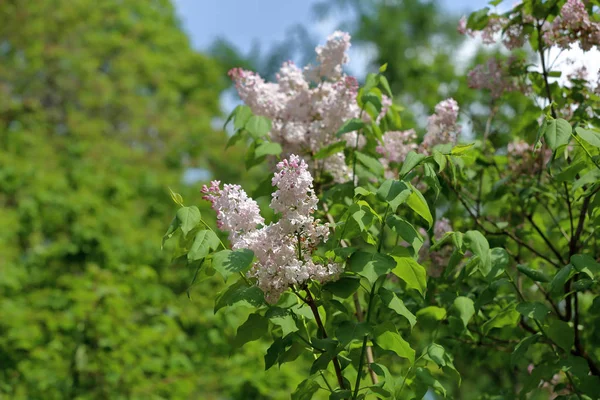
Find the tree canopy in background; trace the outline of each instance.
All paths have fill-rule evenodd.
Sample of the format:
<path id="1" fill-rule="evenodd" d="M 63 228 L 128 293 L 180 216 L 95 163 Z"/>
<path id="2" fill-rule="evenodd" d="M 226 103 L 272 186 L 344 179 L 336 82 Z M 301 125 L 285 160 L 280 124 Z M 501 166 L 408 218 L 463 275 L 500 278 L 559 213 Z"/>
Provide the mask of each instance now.
<path id="1" fill-rule="evenodd" d="M 0 398 L 22 399 L 215 398 L 225 396 L 244 399 L 269 379 L 269 392 L 295 383 L 286 373 L 258 374 L 247 366 L 262 363 L 262 353 L 247 349 L 247 357 L 229 357 L 229 321 L 235 316 L 213 318 L 212 303 L 204 294 L 219 290 L 219 283 L 191 287 L 189 300 L 186 295 L 195 271 L 173 267 L 166 253 L 160 251 L 160 238 L 175 206 L 169 200 L 168 187 L 183 193 L 197 193 L 198 188 L 181 185 L 185 168 L 209 169 L 215 178 L 237 181 L 249 177 L 242 169 L 242 152 L 234 147 L 223 153 L 228 136 L 212 127 L 213 118 L 220 116 L 219 96 L 226 84 L 226 72 L 213 59 L 192 50 L 168 0 L 29 0 L 7 1 L 0 3 Z"/>

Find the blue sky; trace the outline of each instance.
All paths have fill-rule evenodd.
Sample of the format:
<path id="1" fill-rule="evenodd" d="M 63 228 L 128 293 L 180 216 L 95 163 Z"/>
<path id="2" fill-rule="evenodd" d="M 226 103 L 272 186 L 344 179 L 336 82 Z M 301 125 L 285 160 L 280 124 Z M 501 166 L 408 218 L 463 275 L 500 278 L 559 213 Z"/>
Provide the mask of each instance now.
<path id="1" fill-rule="evenodd" d="M 177 12 L 185 30 L 189 34 L 195 49 L 204 50 L 209 46 L 215 38 L 220 37 L 226 38 L 244 52 L 248 52 L 255 40 L 266 48 L 284 38 L 287 29 L 297 24 L 302 24 L 315 33 L 321 33 L 324 40 L 327 35 L 323 30 L 328 28 L 319 23 L 311 11 L 314 4 L 320 0 L 174 0 Z M 482 0 L 440 0 L 445 9 L 458 15 L 484 7 L 488 1 Z"/>

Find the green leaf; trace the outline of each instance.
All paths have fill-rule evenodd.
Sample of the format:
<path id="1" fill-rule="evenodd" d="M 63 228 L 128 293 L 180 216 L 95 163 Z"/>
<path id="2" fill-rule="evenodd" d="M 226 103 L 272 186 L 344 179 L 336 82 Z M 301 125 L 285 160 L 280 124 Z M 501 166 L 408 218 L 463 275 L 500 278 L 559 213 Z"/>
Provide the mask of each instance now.
<path id="1" fill-rule="evenodd" d="M 272 125 L 271 120 L 265 117 L 261 116 L 257 116 L 253 115 L 249 119 L 245 125 L 245 128 L 252 137 L 256 139 L 260 138 L 267 135 L 271 131 Z"/>
<path id="2" fill-rule="evenodd" d="M 378 293 L 381 299 L 383 304 L 400 315 L 406 318 L 410 325 L 412 330 L 417 321 L 416 317 L 411 311 L 407 309 L 402 300 L 393 292 L 385 288 L 381 287 Z"/>
<path id="3" fill-rule="evenodd" d="M 247 286 L 244 280 L 239 280 L 230 286 L 224 291 L 219 294 L 216 300 L 214 311 L 215 313 L 222 308 L 235 305 L 240 305 L 257 308 L 265 304 L 263 291 L 256 286 Z"/>
<path id="4" fill-rule="evenodd" d="M 458 312 L 459 316 L 462 321 L 465 328 L 467 327 L 470 320 L 475 313 L 474 303 L 472 299 L 463 296 L 459 296 L 454 300 L 453 304 L 453 308 Z"/>
<path id="5" fill-rule="evenodd" d="M 405 241 L 413 247 L 414 254 L 419 254 L 418 253 L 424 242 L 423 238 L 414 227 L 414 226 L 404 219 L 396 215 L 390 215 L 387 219 L 387 225 L 397 234 Z"/>
<path id="6" fill-rule="evenodd" d="M 416 289 L 423 297 L 425 292 L 427 283 L 426 282 L 426 271 L 424 267 L 417 263 L 414 259 L 406 257 L 394 257 L 396 266 L 392 271 L 396 276 L 403 280 L 406 284 L 407 289 Z"/>
<path id="7" fill-rule="evenodd" d="M 517 264 L 517 269 L 522 273 L 534 281 L 539 282 L 550 282 L 550 278 L 548 277 L 542 272 L 538 270 L 533 269 L 525 265 L 519 264 L 518 266 Z"/>
<path id="8" fill-rule="evenodd" d="M 436 150 L 433 150 L 432 155 L 435 162 L 438 166 L 440 172 L 444 170 L 446 166 L 447 162 L 446 156 L 440 152 Z"/>
<path id="9" fill-rule="evenodd" d="M 467 21 L 467 28 L 474 30 L 481 30 L 485 28 L 488 24 L 489 18 L 488 14 L 489 10 L 489 6 L 484 8 L 470 14 Z"/>
<path id="10" fill-rule="evenodd" d="M 378 90 L 376 91 L 379 92 L 379 95 L 372 92 L 368 93 L 364 93 L 360 98 L 362 103 L 366 106 L 367 104 L 371 104 L 376 112 L 370 117 L 374 118 L 381 112 L 382 108 L 382 103 L 380 93 Z M 369 109 L 365 106 L 365 110 L 370 114 Z"/>
<path id="11" fill-rule="evenodd" d="M 560 119 L 546 119 L 545 124 L 544 136 L 548 145 L 552 150 L 556 150 L 559 146 L 564 145 L 568 143 L 572 132 L 572 127 L 566 120 L 558 118 Z"/>
<path id="12" fill-rule="evenodd" d="M 470 143 L 472 144 L 460 144 L 453 147 L 450 153 L 452 155 L 458 156 L 462 155 L 472 149 L 474 145 L 474 143 Z"/>
<path id="13" fill-rule="evenodd" d="M 566 352 L 570 352 L 571 349 L 574 343 L 574 332 L 568 323 L 560 320 L 554 319 L 550 323 L 545 332 L 552 341 Z"/>
<path id="14" fill-rule="evenodd" d="M 363 153 L 359 152 L 355 152 L 355 155 L 358 161 L 362 164 L 368 169 L 375 174 L 379 176 L 383 175 L 384 169 L 382 164 L 376 159 Z"/>
<path id="15" fill-rule="evenodd" d="M 346 321 L 342 321 L 336 328 L 336 337 L 340 342 L 341 345 L 345 347 L 353 341 L 362 341 L 365 335 L 370 334 L 370 329 L 368 324 L 364 322 L 357 323 L 357 322 Z"/>
<path id="16" fill-rule="evenodd" d="M 384 63 L 384 64 L 380 66 L 379 71 L 381 73 L 385 72 L 387 69 L 388 64 L 386 63 Z M 380 80 L 382 77 L 383 76 L 380 76 Z"/>
<path id="17" fill-rule="evenodd" d="M 176 218 L 180 221 L 180 226 L 185 238 L 189 232 L 193 230 L 201 221 L 201 214 L 199 210 L 196 206 L 192 206 L 188 207 L 183 207 L 178 210 L 176 214 Z"/>
<path id="18" fill-rule="evenodd" d="M 587 165 L 586 161 L 580 160 L 577 162 L 571 164 L 561 172 L 554 176 L 554 180 L 557 182 L 565 182 L 563 181 L 569 182 L 573 181 L 580 171 L 584 169 Z"/>
<path id="19" fill-rule="evenodd" d="M 182 196 L 178 193 L 173 192 L 169 187 L 169 190 L 171 198 L 173 201 L 174 202 L 182 207 L 184 207 L 183 200 Z"/>
<path id="20" fill-rule="evenodd" d="M 254 253 L 248 249 L 238 249 L 236 250 L 223 250 L 214 254 L 212 261 L 212 267 L 223 276 L 225 282 L 231 274 L 242 273 L 247 271 L 251 267 L 254 256 Z"/>
<path id="21" fill-rule="evenodd" d="M 163 235 L 161 246 L 161 250 L 163 249 L 165 242 L 171 238 L 180 226 L 180 221 L 179 221 L 176 216 L 172 221 L 168 228 L 167 232 Z"/>
<path id="22" fill-rule="evenodd" d="M 556 296 L 564 292 L 564 286 L 568 279 L 573 276 L 575 272 L 573 265 L 569 264 L 560 269 L 553 278 L 549 286 L 549 291 L 552 295 Z"/>
<path id="23" fill-rule="evenodd" d="M 379 276 L 389 273 L 396 265 L 396 263 L 393 258 L 388 255 L 377 253 L 371 253 L 363 251 L 356 251 L 350 258 L 348 264 L 348 270 L 356 273 L 368 279 L 371 284 L 375 283 L 375 282 Z"/>
<path id="24" fill-rule="evenodd" d="M 592 280 L 598 275 L 600 275 L 600 263 L 596 262 L 593 257 L 588 255 L 576 254 L 571 257 L 570 261 L 577 271 L 587 274 Z"/>
<path id="25" fill-rule="evenodd" d="M 363 128 L 365 125 L 364 121 L 360 119 L 356 118 L 352 118 L 352 119 L 346 121 L 340 128 L 337 132 L 336 134 L 337 138 L 346 133 L 357 131 Z"/>
<path id="26" fill-rule="evenodd" d="M 311 378 L 308 378 L 301 382 L 291 396 L 291 400 L 311 400 L 314 394 L 319 390 L 320 386 L 316 381 Z"/>
<path id="27" fill-rule="evenodd" d="M 282 334 L 284 337 L 291 333 L 300 330 L 297 326 L 293 316 L 288 310 L 278 307 L 270 307 L 265 316 L 271 323 L 282 328 Z"/>
<path id="28" fill-rule="evenodd" d="M 384 181 L 378 190 L 377 193 L 378 198 L 383 201 L 388 203 L 394 214 L 399 206 L 406 201 L 409 196 L 412 192 L 410 187 L 404 182 L 396 180 L 389 179 Z"/>
<path id="29" fill-rule="evenodd" d="M 427 387 L 430 387 L 441 394 L 446 397 L 447 393 L 445 388 L 443 386 L 437 379 L 433 377 L 428 369 L 419 366 L 416 370 L 416 375 L 417 381 L 423 384 Z M 419 392 L 423 392 L 422 388 Z M 424 391 L 427 391 L 426 387 Z"/>
<path id="30" fill-rule="evenodd" d="M 494 328 L 500 328 L 508 326 L 514 326 L 518 323 L 519 317 L 519 313 L 515 309 L 515 305 L 511 305 L 506 308 L 495 315 L 489 320 L 485 322 L 482 326 L 482 330 L 485 336 Z"/>
<path id="31" fill-rule="evenodd" d="M 346 141 L 339 141 L 331 144 L 327 146 L 322 148 L 315 154 L 313 158 L 318 160 L 319 159 L 323 159 L 340 152 L 344 150 L 346 146 Z"/>
<path id="32" fill-rule="evenodd" d="M 267 333 L 268 329 L 268 320 L 263 316 L 259 314 L 254 313 L 249 315 L 247 320 L 238 328 L 236 337 L 234 341 L 234 347 L 240 347 L 249 342 L 261 339 Z"/>
<path id="33" fill-rule="evenodd" d="M 582 138 L 584 140 L 589 144 L 595 147 L 600 148 L 600 133 L 596 131 L 583 128 L 579 127 L 575 129 L 575 130 L 578 136 Z"/>
<path id="34" fill-rule="evenodd" d="M 383 91 L 388 97 L 392 98 L 393 96 L 389 83 L 386 77 L 382 75 L 381 77 L 380 75 L 380 85 L 383 90 Z"/>
<path id="35" fill-rule="evenodd" d="M 213 231 L 207 230 L 204 230 L 197 232 L 193 243 L 188 253 L 188 261 L 194 261 L 199 260 L 205 257 L 210 253 L 211 249 L 213 250 L 217 249 L 220 243 L 219 239 Z"/>
<path id="36" fill-rule="evenodd" d="M 403 163 L 399 173 L 399 177 L 403 178 L 415 167 L 424 159 L 427 157 L 423 154 L 419 154 L 411 150 L 407 155 Z"/>
<path id="37" fill-rule="evenodd" d="M 435 306 L 429 306 L 419 310 L 416 314 L 418 318 L 431 319 L 431 320 L 440 321 L 446 318 L 447 313 L 445 309 Z"/>
<path id="38" fill-rule="evenodd" d="M 417 190 L 413 188 L 413 190 L 406 202 L 407 205 L 427 222 L 430 229 L 433 224 L 433 218 L 426 200 L 421 193 Z"/>
<path id="39" fill-rule="evenodd" d="M 524 358 L 528 349 L 531 345 L 535 343 L 541 338 L 541 334 L 538 333 L 531 336 L 529 336 L 519 342 L 511 355 L 511 364 L 516 365 L 518 361 Z"/>
<path id="40" fill-rule="evenodd" d="M 256 147 L 255 152 L 255 157 L 257 158 L 262 157 L 268 155 L 277 155 L 281 154 L 282 150 L 281 145 L 277 143 L 273 142 L 264 142 L 262 143 Z"/>
<path id="41" fill-rule="evenodd" d="M 516 306 L 516 310 L 522 315 L 531 319 L 534 319 L 538 321 L 543 321 L 549 312 L 550 314 L 550 310 L 545 304 L 538 302 L 523 302 L 525 303 L 520 303 Z"/>
<path id="42" fill-rule="evenodd" d="M 353 277 L 343 277 L 339 279 L 339 280 L 325 284 L 323 287 L 323 289 L 332 293 L 336 296 L 344 298 L 350 297 L 360 286 L 360 279 Z"/>
<path id="43" fill-rule="evenodd" d="M 484 277 L 489 275 L 492 267 L 488 241 L 485 238 L 479 231 L 467 231 L 464 235 L 464 241 L 468 248 L 472 251 L 475 256 L 479 257 L 479 269 Z"/>
<path id="44" fill-rule="evenodd" d="M 238 131 L 232 135 L 228 140 L 226 144 L 225 149 L 228 149 L 244 137 L 243 132 L 244 131 Z"/>
<path id="45" fill-rule="evenodd" d="M 252 116 L 253 115 L 251 110 L 248 106 L 244 105 L 238 105 L 231 114 L 234 116 L 234 128 L 236 131 L 244 128 Z"/>
<path id="46" fill-rule="evenodd" d="M 494 248 L 490 250 L 490 254 L 492 269 L 490 273 L 486 278 L 489 279 L 493 279 L 498 277 L 503 274 L 503 273 L 508 266 L 510 261 L 509 256 L 505 249 L 501 248 Z"/>
<path id="47" fill-rule="evenodd" d="M 383 349 L 392 351 L 401 357 L 409 360 L 412 365 L 414 363 L 415 355 L 415 351 L 410 347 L 409 343 L 404 340 L 391 322 L 384 322 L 375 329 L 374 337 L 377 345 Z"/>
<path id="48" fill-rule="evenodd" d="M 378 74 L 370 73 L 368 73 L 366 78 L 365 80 L 365 84 L 362 89 L 362 92 L 368 92 L 379 84 L 379 80 L 382 75 Z"/>
<path id="49" fill-rule="evenodd" d="M 445 354 L 445 349 L 440 344 L 432 343 L 427 347 L 426 351 L 429 358 L 433 361 L 440 367 L 446 366 L 446 361 L 444 356 Z"/>

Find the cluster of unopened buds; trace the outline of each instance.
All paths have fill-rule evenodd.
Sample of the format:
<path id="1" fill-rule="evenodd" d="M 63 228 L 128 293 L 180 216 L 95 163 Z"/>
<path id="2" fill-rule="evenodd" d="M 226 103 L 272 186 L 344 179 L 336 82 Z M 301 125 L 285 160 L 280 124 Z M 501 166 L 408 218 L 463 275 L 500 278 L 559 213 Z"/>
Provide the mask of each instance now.
<path id="1" fill-rule="evenodd" d="M 341 272 L 341 265 L 334 263 L 318 263 L 313 261 L 312 253 L 320 243 L 327 241 L 329 234 L 329 224 L 321 224 L 313 215 L 317 208 L 318 201 L 313 188 L 313 179 L 305 162 L 295 154 L 277 164 L 277 170 L 271 182 L 278 189 L 273 193 L 270 207 L 280 215 L 277 222 L 265 225 L 256 201 L 250 198 L 239 185 L 225 185 L 221 190 L 219 181 L 212 181 L 210 187 L 204 186 L 202 191 L 217 213 L 218 225 L 222 230 L 229 231 L 229 238 L 233 249 L 251 249 L 257 260 L 249 272 L 249 277 L 256 278 L 256 284 L 264 292 L 266 300 L 270 303 L 276 303 L 283 292 L 292 287 L 305 285 L 310 280 L 324 282 L 336 279 Z"/>

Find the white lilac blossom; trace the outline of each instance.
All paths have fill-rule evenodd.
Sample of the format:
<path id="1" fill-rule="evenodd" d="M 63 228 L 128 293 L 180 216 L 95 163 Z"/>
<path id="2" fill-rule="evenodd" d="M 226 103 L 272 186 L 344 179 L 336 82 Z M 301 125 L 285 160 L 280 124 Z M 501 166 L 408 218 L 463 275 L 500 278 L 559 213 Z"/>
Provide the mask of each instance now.
<path id="1" fill-rule="evenodd" d="M 238 185 L 225 185 L 223 190 L 219 189 L 219 182 L 215 181 L 210 188 L 203 187 L 207 199 L 212 202 L 219 218 L 220 226 L 225 230 L 236 229 L 234 236 L 230 230 L 233 249 L 251 249 L 258 260 L 247 275 L 256 279 L 256 284 L 264 292 L 266 300 L 270 303 L 276 303 L 283 292 L 292 286 L 305 284 L 311 279 L 322 283 L 336 279 L 342 271 L 340 265 L 335 263 L 315 263 L 312 259 L 312 253 L 320 243 L 327 241 L 329 234 L 329 226 L 315 219 L 313 215 L 317 208 L 318 201 L 313 188 L 313 179 L 308 169 L 308 165 L 296 155 L 292 155 L 278 164 L 271 184 L 277 187 L 269 206 L 281 216 L 277 222 L 258 227 L 257 221 L 263 222 L 255 202 L 247 197 Z"/>
<path id="2" fill-rule="evenodd" d="M 269 117 L 272 121 L 272 128 L 269 134 L 271 140 L 278 143 L 282 146 L 284 157 L 293 154 L 309 156 L 340 139 L 334 136 L 345 121 L 361 116 L 360 109 L 356 102 L 356 97 L 359 85 L 355 78 L 345 75 L 342 68 L 349 60 L 347 53 L 350 46 L 350 35 L 338 31 L 328 37 L 326 44 L 316 48 L 317 62 L 302 69 L 290 62 L 284 63 L 277 74 L 277 83 L 266 82 L 255 73 L 236 68 L 232 69 L 229 73 L 243 102 L 250 107 L 254 114 Z M 350 180 L 351 170 L 346 164 L 344 153 L 341 151 L 309 167 L 325 169 L 338 183 Z M 354 146 L 357 132 L 349 132 L 342 137 Z M 391 103 L 390 99 L 383 97 L 382 102 L 383 108 L 378 120 L 384 115 Z M 367 123 L 371 118 L 364 112 L 363 118 Z M 359 147 L 365 144 L 364 139 L 359 141 Z"/>
<path id="3" fill-rule="evenodd" d="M 318 64 L 315 66 L 311 65 L 305 66 L 305 71 L 310 80 L 317 82 L 322 79 L 335 80 L 339 79 L 342 75 L 342 65 L 346 64 L 350 61 L 347 52 L 351 45 L 350 42 L 351 37 L 347 32 L 335 31 L 328 39 L 324 46 L 319 46 L 315 49 Z"/>
<path id="4" fill-rule="evenodd" d="M 457 123 L 459 108 L 458 104 L 454 99 L 450 98 L 438 103 L 435 107 L 435 113 L 428 118 L 427 132 L 421 144 L 421 152 L 428 153 L 430 149 L 439 144 L 451 143 L 455 143 L 462 128 Z"/>
<path id="5" fill-rule="evenodd" d="M 391 163 L 402 163 L 410 151 L 416 151 L 418 147 L 416 143 L 417 135 L 413 128 L 409 130 L 401 131 L 389 131 L 384 134 L 382 140 L 383 143 L 376 148 L 377 153 L 381 154 L 383 156 L 379 160 L 385 168 L 386 173 L 386 177 L 391 178 L 395 175 L 390 166 Z"/>

